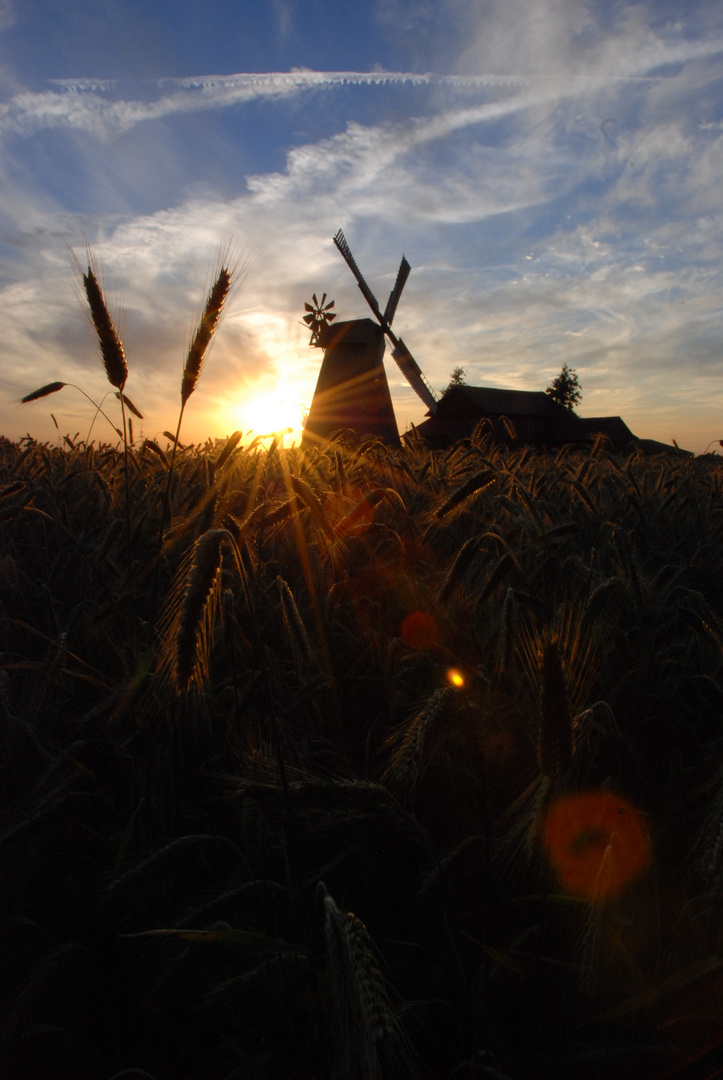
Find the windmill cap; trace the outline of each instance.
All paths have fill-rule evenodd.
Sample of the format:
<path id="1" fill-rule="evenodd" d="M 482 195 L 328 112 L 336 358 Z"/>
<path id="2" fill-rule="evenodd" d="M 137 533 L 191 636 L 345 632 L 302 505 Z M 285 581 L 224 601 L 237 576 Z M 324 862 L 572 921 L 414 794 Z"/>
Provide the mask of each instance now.
<path id="1" fill-rule="evenodd" d="M 372 319 L 367 318 L 336 323 L 322 327 L 319 332 L 319 344 L 326 349 L 333 345 L 338 345 L 342 340 L 349 343 L 364 343 L 375 341 L 384 336 L 381 327 Z"/>

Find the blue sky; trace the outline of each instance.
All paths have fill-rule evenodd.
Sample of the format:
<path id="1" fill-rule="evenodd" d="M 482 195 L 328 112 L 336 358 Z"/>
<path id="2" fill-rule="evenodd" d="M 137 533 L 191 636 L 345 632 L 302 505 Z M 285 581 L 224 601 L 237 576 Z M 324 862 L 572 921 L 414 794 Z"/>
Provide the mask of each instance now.
<path id="1" fill-rule="evenodd" d="M 304 300 L 327 291 L 342 318 L 365 317 L 366 305 L 331 238 L 340 227 L 383 306 L 404 252 L 413 268 L 394 322 L 434 388 L 441 389 L 459 364 L 472 384 L 543 390 L 565 362 L 577 370 L 583 390 L 581 415 L 621 415 L 636 434 L 701 450 L 723 436 L 723 308 L 721 282 L 723 175 L 723 6 L 716 0 L 626 2 L 581 0 L 434 0 L 171 2 L 104 0 L 0 0 L 0 434 L 57 439 L 51 411 L 62 433 L 86 435 L 94 411 L 75 389 L 20 407 L 19 397 L 51 380 L 76 384 L 97 401 L 109 390 L 79 298 L 68 254 L 91 244 L 121 326 L 130 372 L 126 392 L 145 415 L 141 433 L 149 438 L 176 425 L 184 351 L 220 247 L 231 244 L 247 270 L 184 418 L 184 436 L 196 440 L 288 422 L 312 396 L 320 359 L 301 323 Z M 401 430 L 426 412 L 389 357 L 386 367 Z M 110 428 L 96 427 L 94 437 L 111 438 Z"/>

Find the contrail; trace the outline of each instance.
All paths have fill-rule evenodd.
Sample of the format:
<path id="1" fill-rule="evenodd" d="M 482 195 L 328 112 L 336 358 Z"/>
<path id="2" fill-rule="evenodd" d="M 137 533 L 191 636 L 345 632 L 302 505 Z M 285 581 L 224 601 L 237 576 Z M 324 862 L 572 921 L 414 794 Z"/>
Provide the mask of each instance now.
<path id="1" fill-rule="evenodd" d="M 61 128 L 84 130 L 101 138 L 108 138 L 128 130 L 139 123 L 175 114 L 198 112 L 214 108 L 225 108 L 263 98 L 284 99 L 321 87 L 407 84 L 422 86 L 442 86 L 466 91 L 492 87 L 512 91 L 544 87 L 545 96 L 557 92 L 562 96 L 616 83 L 651 83 L 663 81 L 667 76 L 645 74 L 663 66 L 723 53 L 723 41 L 677 44 L 671 47 L 659 46 L 641 50 L 633 61 L 635 69 L 627 71 L 540 75 L 484 73 L 470 74 L 421 73 L 378 70 L 365 72 L 295 69 L 285 72 L 211 74 L 149 81 L 143 84 L 161 95 L 147 99 L 125 100 L 118 96 L 121 84 L 117 80 L 83 77 L 50 81 L 52 89 L 41 93 L 19 92 L 0 106 L 0 136 L 27 136 L 44 129 Z"/>

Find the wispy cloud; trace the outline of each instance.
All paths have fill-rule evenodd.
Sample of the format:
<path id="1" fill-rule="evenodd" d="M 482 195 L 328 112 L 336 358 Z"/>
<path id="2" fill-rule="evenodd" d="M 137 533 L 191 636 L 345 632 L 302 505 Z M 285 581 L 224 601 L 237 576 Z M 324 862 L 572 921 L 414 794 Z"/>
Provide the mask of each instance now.
<path id="1" fill-rule="evenodd" d="M 354 281 L 330 242 L 341 225 L 373 287 L 383 296 L 404 249 L 414 268 L 396 320 L 432 384 L 443 387 L 453 366 L 462 364 L 472 382 L 543 388 L 564 361 L 579 369 L 586 413 L 621 412 L 638 433 L 685 439 L 675 419 L 712 417 L 723 404 L 718 354 L 723 328 L 720 287 L 723 138 L 716 58 L 723 50 L 719 32 L 683 35 L 638 4 L 602 20 L 590 4 L 560 0 L 492 5 L 457 1 L 419 6 L 432 61 L 434 30 L 452 9 L 465 12 L 465 30 L 451 72 L 306 70 L 198 76 L 136 84 L 99 78 L 55 81 L 45 93 L 15 93 L 0 109 L 0 135 L 5 147 L 0 205 L 6 288 L 0 291 L 4 346 L 0 385 L 7 400 L 56 377 L 104 388 L 94 349 L 70 290 L 64 246 L 88 234 L 124 299 L 132 389 L 148 413 L 149 433 L 167 427 L 169 403 L 177 392 L 183 349 L 220 238 L 238 237 L 253 255 L 254 265 L 204 375 L 188 426 L 198 438 L 229 424 L 227 400 L 280 379 L 309 403 L 319 361 L 300 322 L 303 303 L 315 289 L 335 297 L 342 318 L 367 314 Z M 171 138 L 196 116 L 201 138 L 217 122 L 220 149 L 238 120 L 266 146 L 269 163 L 221 177 Z M 103 212 L 70 211 L 27 154 L 55 154 L 60 145 Z M 389 373 L 401 421 L 421 419 L 422 409 L 393 366 Z M 277 0 L 276 12 L 292 36 L 294 11 Z M 138 210 L 131 198 L 146 185 L 156 202 Z M 389 33 L 401 13 L 398 0 L 387 0 Z M 160 186 L 150 161 L 161 162 L 167 186 Z M 254 116 L 263 111 L 264 132 L 253 130 Z M 10 412 L 7 430 L 24 422 Z"/>

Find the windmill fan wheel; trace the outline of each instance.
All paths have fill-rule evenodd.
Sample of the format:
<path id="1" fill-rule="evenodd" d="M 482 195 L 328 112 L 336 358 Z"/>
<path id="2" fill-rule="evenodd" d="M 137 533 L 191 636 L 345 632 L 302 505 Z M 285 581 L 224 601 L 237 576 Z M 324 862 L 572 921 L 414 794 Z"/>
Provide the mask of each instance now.
<path id="1" fill-rule="evenodd" d="M 320 332 L 336 318 L 336 314 L 330 310 L 334 305 L 334 300 L 326 302 L 327 294 L 323 294 L 320 302 L 314 293 L 312 297 L 312 302 L 304 305 L 306 313 L 303 318 L 311 332 L 310 346 L 318 346 Z"/>

